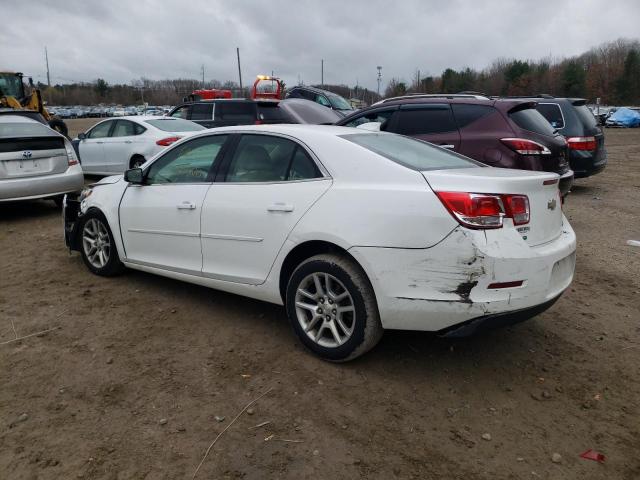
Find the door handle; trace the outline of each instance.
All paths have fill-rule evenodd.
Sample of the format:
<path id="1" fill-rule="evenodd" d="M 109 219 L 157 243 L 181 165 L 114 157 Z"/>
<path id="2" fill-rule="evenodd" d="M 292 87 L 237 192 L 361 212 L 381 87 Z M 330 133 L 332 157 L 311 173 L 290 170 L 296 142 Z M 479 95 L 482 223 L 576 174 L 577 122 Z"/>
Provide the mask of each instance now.
<path id="1" fill-rule="evenodd" d="M 192 210 L 196 209 L 196 205 L 194 203 L 187 201 L 185 201 L 177 205 L 177 209 L 186 210 Z"/>
<path id="2" fill-rule="evenodd" d="M 96 144 L 102 144 L 105 142 L 101 141 L 97 141 Z"/>
<path id="3" fill-rule="evenodd" d="M 294 206 L 290 204 L 280 203 L 274 203 L 267 207 L 268 212 L 290 212 L 294 211 Z"/>
<path id="4" fill-rule="evenodd" d="M 129 144 L 134 143 L 130 140 L 126 140 L 125 142 L 124 140 L 124 143 Z"/>
<path id="5" fill-rule="evenodd" d="M 455 147 L 455 145 L 451 144 L 439 144 L 440 147 L 447 149 L 454 149 Z"/>

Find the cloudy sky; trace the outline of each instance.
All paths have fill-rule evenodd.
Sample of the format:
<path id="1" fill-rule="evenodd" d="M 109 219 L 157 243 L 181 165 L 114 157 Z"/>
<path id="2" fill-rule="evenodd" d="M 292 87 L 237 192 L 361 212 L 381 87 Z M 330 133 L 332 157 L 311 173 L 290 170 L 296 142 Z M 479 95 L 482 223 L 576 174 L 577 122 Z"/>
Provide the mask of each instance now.
<path id="1" fill-rule="evenodd" d="M 288 83 L 320 83 L 320 62 L 324 59 L 324 83 L 358 84 L 376 89 L 376 65 L 383 66 L 383 87 L 392 76 L 410 80 L 417 68 L 424 75 L 441 73 L 444 68 L 482 68 L 498 57 L 532 59 L 549 56 L 560 57 L 578 54 L 600 43 L 621 37 L 640 38 L 640 0 L 532 0 L 347 0 L 299 1 L 261 0 L 254 1 L 176 0 L 76 0 L 48 1 L 0 0 L 0 9 L 12 22 L 4 22 L 0 34 L 0 69 L 20 71 L 46 82 L 44 47 L 48 48 L 52 83 L 93 80 L 100 77 L 111 83 L 126 83 L 139 78 L 199 78 L 204 64 L 206 79 L 237 80 L 236 47 L 240 48 L 244 84 L 252 81 L 257 74 L 274 72 Z"/>

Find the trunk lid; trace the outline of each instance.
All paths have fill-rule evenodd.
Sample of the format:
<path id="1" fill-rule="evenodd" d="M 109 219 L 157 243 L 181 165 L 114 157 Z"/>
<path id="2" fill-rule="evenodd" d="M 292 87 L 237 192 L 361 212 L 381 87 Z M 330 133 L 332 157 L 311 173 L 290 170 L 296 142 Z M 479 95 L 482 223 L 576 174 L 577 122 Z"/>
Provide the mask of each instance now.
<path id="1" fill-rule="evenodd" d="M 57 136 L 41 137 L 0 138 L 0 179 L 9 179 L 48 175 L 63 173 L 67 170 L 69 163 L 64 138 Z"/>
<path id="2" fill-rule="evenodd" d="M 511 219 L 505 219 L 503 228 L 516 228 L 526 242 L 531 246 L 539 245 L 553 240 L 561 234 L 563 218 L 558 187 L 558 174 L 543 172 L 536 172 L 488 167 L 425 171 L 421 173 L 434 191 L 446 191 L 491 194 L 520 194 L 528 196 L 530 212 L 530 220 L 527 224 L 514 226 Z"/>

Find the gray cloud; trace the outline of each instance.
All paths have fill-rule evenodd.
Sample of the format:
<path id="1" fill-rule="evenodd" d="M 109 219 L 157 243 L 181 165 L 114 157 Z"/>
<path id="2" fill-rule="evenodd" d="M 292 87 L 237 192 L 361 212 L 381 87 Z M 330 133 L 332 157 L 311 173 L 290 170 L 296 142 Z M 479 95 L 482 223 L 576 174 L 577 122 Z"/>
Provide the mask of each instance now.
<path id="1" fill-rule="evenodd" d="M 599 43 L 622 37 L 637 37 L 640 17 L 640 2 L 633 0 L 624 1 L 578 0 L 569 1 L 541 0 L 530 2 L 503 0 L 483 1 L 439 0 L 281 1 L 141 0 L 84 1 L 80 0 L 61 2 L 0 0 L 0 8 L 12 18 L 0 30 L 0 68 L 23 71 L 39 80 L 45 81 L 44 46 L 48 47 L 53 82 L 90 81 L 100 77 L 111 83 L 125 83 L 138 78 L 199 78 L 201 65 L 205 66 L 205 79 L 237 80 L 235 48 L 241 48 L 243 78 L 247 84 L 257 74 L 274 72 L 291 85 L 297 83 L 299 77 L 306 83 L 320 83 L 320 59 L 325 59 L 325 82 L 376 86 L 376 65 L 383 65 L 383 83 L 393 76 L 410 80 L 417 68 L 424 74 L 438 75 L 445 68 L 482 68 L 498 57 L 532 59 L 550 56 L 559 57 L 578 54 Z"/>

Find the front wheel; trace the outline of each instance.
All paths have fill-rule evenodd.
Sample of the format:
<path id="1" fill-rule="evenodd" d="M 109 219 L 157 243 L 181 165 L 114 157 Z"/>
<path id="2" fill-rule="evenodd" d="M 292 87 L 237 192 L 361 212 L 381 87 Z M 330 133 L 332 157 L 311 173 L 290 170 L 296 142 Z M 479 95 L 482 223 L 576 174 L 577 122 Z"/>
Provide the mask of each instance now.
<path id="1" fill-rule="evenodd" d="M 383 332 L 373 289 L 365 273 L 359 265 L 344 255 L 322 254 L 309 258 L 296 268 L 288 282 L 286 297 L 286 306 L 289 319 L 295 333 L 306 347 L 324 359 L 339 362 L 351 360 L 365 353 L 376 345 L 382 336 Z"/>
<path id="2" fill-rule="evenodd" d="M 81 240 L 81 255 L 86 266 L 95 274 L 103 276 L 111 276 L 116 275 L 122 272 L 124 267 L 119 258 L 112 233 L 104 216 L 98 212 L 90 212 L 83 220 L 80 230 Z"/>

